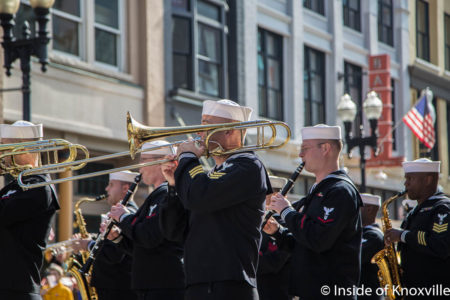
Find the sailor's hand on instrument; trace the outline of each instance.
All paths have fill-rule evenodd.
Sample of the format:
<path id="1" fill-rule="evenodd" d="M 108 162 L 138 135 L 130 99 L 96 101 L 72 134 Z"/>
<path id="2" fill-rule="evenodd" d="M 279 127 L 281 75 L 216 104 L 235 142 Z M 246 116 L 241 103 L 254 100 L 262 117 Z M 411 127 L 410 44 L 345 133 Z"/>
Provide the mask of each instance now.
<path id="1" fill-rule="evenodd" d="M 92 241 L 91 237 L 84 239 L 83 238 L 79 238 L 73 241 L 72 246 L 73 251 L 76 253 L 83 250 L 84 251 L 88 250 L 88 245 L 90 241 Z"/>
<path id="2" fill-rule="evenodd" d="M 267 209 L 271 210 L 275 210 L 277 213 L 281 213 L 282 210 L 291 205 L 289 201 L 279 193 L 277 193 L 273 195 L 270 200 L 270 204 L 267 207 Z"/>
<path id="3" fill-rule="evenodd" d="M 177 152 L 177 157 L 183 153 L 185 152 L 189 152 L 193 153 L 198 157 L 202 156 L 205 150 L 205 148 L 204 143 L 203 143 L 199 141 L 194 141 L 194 140 L 190 138 L 189 140 L 185 142 L 178 145 Z"/>
<path id="4" fill-rule="evenodd" d="M 175 186 L 175 183 L 174 174 L 177 167 L 178 163 L 176 160 L 177 155 L 168 155 L 164 158 L 167 159 L 173 160 L 162 164 L 161 167 L 162 172 L 165 178 L 168 182 L 170 186 Z"/>
<path id="5" fill-rule="evenodd" d="M 120 227 L 119 229 L 118 227 L 114 225 L 110 231 L 107 237 L 107 239 L 112 240 L 116 240 L 114 239 L 118 238 L 121 233 Z"/>
<path id="6" fill-rule="evenodd" d="M 130 213 L 128 209 L 121 204 L 119 203 L 111 207 L 111 212 L 110 210 L 109 216 L 118 222 L 120 222 L 120 218 L 123 214 L 128 213 L 126 214 Z"/>
<path id="7" fill-rule="evenodd" d="M 403 230 L 393 228 L 387 230 L 384 237 L 385 245 L 388 246 L 392 243 L 399 242 L 401 239 L 401 235 L 403 232 Z"/>
<path id="8" fill-rule="evenodd" d="M 267 234 L 272 235 L 278 231 L 280 225 L 278 223 L 272 216 L 267 222 L 263 229 L 263 231 Z"/>

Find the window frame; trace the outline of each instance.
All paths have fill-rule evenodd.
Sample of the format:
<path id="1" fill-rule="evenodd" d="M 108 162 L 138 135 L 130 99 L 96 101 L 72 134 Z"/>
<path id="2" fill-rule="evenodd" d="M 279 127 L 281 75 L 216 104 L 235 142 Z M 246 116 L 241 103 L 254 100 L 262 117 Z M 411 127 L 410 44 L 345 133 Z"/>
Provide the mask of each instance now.
<path id="1" fill-rule="evenodd" d="M 421 0 L 416 0 L 416 52 L 416 56 L 421 59 L 425 60 L 429 62 L 430 60 L 430 38 L 429 17 L 429 9 L 428 2 Z M 426 31 L 424 32 L 420 32 L 419 29 L 419 12 L 418 14 L 419 3 L 423 3 L 425 10 L 424 14 L 425 18 Z M 419 35 L 423 37 L 426 37 L 427 41 L 426 45 L 418 45 Z M 423 53 L 425 57 L 421 57 L 419 54 L 420 49 Z M 423 46 L 427 46 L 426 47 L 425 49 L 420 48 Z"/>
<path id="2" fill-rule="evenodd" d="M 190 73 L 188 77 L 188 88 L 175 86 L 174 79 L 174 55 L 185 55 L 179 53 L 175 54 L 171 45 L 172 76 L 172 90 L 178 89 L 191 91 L 197 94 L 218 98 L 216 99 L 227 97 L 227 68 L 228 64 L 227 55 L 227 36 L 228 30 L 226 14 L 227 10 L 226 2 L 218 0 L 201 0 L 216 6 L 220 11 L 220 21 L 211 19 L 198 13 L 197 4 L 197 0 L 189 0 L 188 6 L 188 10 L 173 7 L 170 2 L 171 12 L 171 19 L 173 25 L 173 18 L 184 18 L 189 20 L 190 28 L 190 52 L 187 56 L 190 61 Z M 208 63 L 215 63 L 208 61 L 207 57 L 199 54 L 199 46 L 198 42 L 199 34 L 199 24 L 218 30 L 221 44 L 220 51 L 221 56 L 218 74 L 218 95 L 213 95 L 200 91 L 199 80 L 200 73 L 199 70 L 199 61 L 204 61 Z"/>
<path id="3" fill-rule="evenodd" d="M 345 27 L 350 28 L 356 31 L 361 32 L 361 2 L 360 0 L 356 0 L 358 4 L 358 9 L 356 10 L 350 7 L 349 2 L 350 0 L 343 0 L 342 4 L 343 6 L 343 23 Z M 349 22 L 350 19 L 349 12 L 352 11 L 358 16 L 355 19 L 355 27 L 352 27 Z M 347 11 L 347 16 L 346 14 Z"/>
<path id="4" fill-rule="evenodd" d="M 261 33 L 262 42 L 261 42 L 264 47 L 261 48 L 261 51 L 258 50 L 256 60 L 261 53 L 264 63 L 264 84 L 262 85 L 259 84 L 259 77 L 258 78 L 258 96 L 259 116 L 276 120 L 283 121 L 284 119 L 284 68 L 283 64 L 284 60 L 283 50 L 284 50 L 283 40 L 283 36 L 270 31 L 260 27 L 258 27 L 258 34 Z M 268 90 L 276 90 L 268 86 L 268 75 L 267 69 L 268 63 L 268 59 L 276 60 L 279 64 L 279 75 L 280 81 L 279 83 L 280 103 L 278 104 L 278 108 L 280 113 L 276 118 L 270 118 L 268 111 L 269 106 L 268 97 Z M 278 43 L 279 49 L 279 57 L 274 56 L 266 54 L 266 39 L 267 35 L 271 35 Z M 265 96 L 264 110 L 262 110 L 261 104 L 260 93 L 260 88 L 262 88 L 266 91 Z M 259 76 L 258 65 L 257 70 L 258 77 Z"/>
<path id="5" fill-rule="evenodd" d="M 321 116 L 321 120 L 317 121 L 320 123 L 326 123 L 326 78 L 325 74 L 326 64 L 326 57 L 325 53 L 316 49 L 309 47 L 305 45 L 304 47 L 304 90 L 306 90 L 305 85 L 308 84 L 308 96 L 303 95 L 305 111 L 304 116 L 305 117 L 304 126 L 314 126 L 312 118 L 314 109 L 312 104 L 315 102 L 322 106 L 321 112 L 319 112 L 319 116 Z M 311 72 L 314 72 L 315 76 L 320 76 L 322 79 L 322 84 L 321 88 L 323 96 L 321 101 L 319 101 L 312 99 L 311 82 Z M 314 52 L 317 57 L 321 56 L 320 69 L 319 71 L 312 71 L 309 63 L 313 58 L 309 55 Z M 306 111 L 307 103 L 308 102 L 310 103 L 309 107 L 309 111 Z M 306 76 L 305 72 L 307 72 L 309 76 Z M 307 78 L 307 83 L 305 82 L 305 78 Z M 311 118 L 308 121 L 308 116 Z"/>
<path id="6" fill-rule="evenodd" d="M 387 5 L 384 1 L 385 0 L 378 0 L 378 41 L 382 42 L 388 45 L 393 47 L 394 45 L 393 16 L 393 1 L 389 0 L 391 5 Z M 390 12 L 390 26 L 385 25 L 383 22 L 383 10 L 384 8 L 388 8 Z M 389 34 L 386 38 L 383 34 L 385 32 L 381 29 L 386 28 L 387 28 Z"/>
<path id="7" fill-rule="evenodd" d="M 60 57 L 66 57 L 80 61 L 105 70 L 119 72 L 125 72 L 126 66 L 126 25 L 126 9 L 124 0 L 118 0 L 118 21 L 119 29 L 114 29 L 108 26 L 95 22 L 95 0 L 80 0 L 80 17 L 52 8 L 51 14 L 78 23 L 78 33 L 79 55 L 75 55 L 70 53 L 59 50 L 53 48 L 53 38 L 51 41 L 51 52 Z M 116 61 L 117 65 L 112 65 L 105 63 L 96 60 L 95 53 L 95 30 L 97 28 L 108 32 L 116 34 Z M 50 26 L 53 31 L 53 19 L 51 17 Z"/>

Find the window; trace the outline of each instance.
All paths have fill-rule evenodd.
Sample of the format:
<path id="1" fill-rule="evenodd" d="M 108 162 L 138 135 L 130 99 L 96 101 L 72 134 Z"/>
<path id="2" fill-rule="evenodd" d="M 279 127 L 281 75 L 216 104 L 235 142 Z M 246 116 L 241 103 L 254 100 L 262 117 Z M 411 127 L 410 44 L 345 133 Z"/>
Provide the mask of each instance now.
<path id="1" fill-rule="evenodd" d="M 430 59 L 429 40 L 429 30 L 428 7 L 428 3 L 422 0 L 417 0 L 416 3 L 416 45 L 417 51 L 416 56 L 427 61 L 431 60 Z"/>
<path id="2" fill-rule="evenodd" d="M 53 28 L 53 49 L 64 53 L 79 57 L 82 60 L 92 63 L 96 62 L 111 67 L 121 69 L 121 57 L 123 54 L 122 47 L 124 30 L 121 19 L 122 0 L 97 0 L 93 1 L 87 0 L 56 0 L 52 10 L 53 14 L 52 20 Z M 85 12 L 87 11 L 94 11 L 92 15 Z M 95 40 L 88 40 L 91 35 Z"/>
<path id="3" fill-rule="evenodd" d="M 361 31 L 360 8 L 360 1 L 358 0 L 343 0 L 343 11 L 344 25 L 355 30 L 360 31 Z"/>
<path id="4" fill-rule="evenodd" d="M 76 189 L 75 194 L 79 195 L 98 196 L 105 193 L 105 189 L 108 184 L 109 180 L 109 175 L 103 175 L 101 176 L 97 176 L 84 179 L 80 180 L 77 180 L 75 185 Z M 111 164 L 91 163 L 80 169 L 75 173 L 80 174 L 85 174 L 105 170 L 112 169 L 113 165 Z"/>
<path id="5" fill-rule="evenodd" d="M 357 106 L 357 115 L 353 124 L 353 129 L 354 136 L 360 136 L 360 125 L 362 121 L 362 117 L 360 113 L 362 110 L 360 109 L 362 105 L 363 101 L 362 92 L 362 71 L 361 67 L 352 64 L 345 61 L 344 66 L 344 92 L 349 94 Z"/>
<path id="6" fill-rule="evenodd" d="M 262 29 L 258 29 L 258 39 L 257 46 L 258 54 L 257 58 L 258 72 L 258 82 L 259 112 L 260 116 L 278 120 L 283 120 L 283 96 L 282 87 L 283 83 L 282 74 L 283 74 L 282 65 L 283 60 L 282 53 L 282 37 L 278 35 Z"/>
<path id="7" fill-rule="evenodd" d="M 324 15 L 325 15 L 324 4 L 324 0 L 303 0 L 303 6 L 319 14 Z"/>
<path id="8" fill-rule="evenodd" d="M 445 32 L 444 31 L 445 37 L 445 68 L 446 70 L 450 70 L 450 15 L 444 14 Z"/>
<path id="9" fill-rule="evenodd" d="M 393 11 L 392 0 L 378 0 L 378 40 L 391 46 L 393 46 Z"/>
<path id="10" fill-rule="evenodd" d="M 325 57 L 324 53 L 305 46 L 304 51 L 304 95 L 305 117 L 305 126 L 310 126 L 322 123 L 325 123 L 325 69 Z"/>
<path id="11" fill-rule="evenodd" d="M 172 0 L 172 48 L 173 82 L 174 88 L 179 88 L 188 89 L 203 94 L 219 97 L 224 95 L 226 63 L 226 41 L 225 37 L 228 30 L 225 21 L 225 5 L 220 5 L 221 1 L 217 0 L 213 1 L 199 0 L 195 1 L 181 0 Z"/>
<path id="12" fill-rule="evenodd" d="M 95 30 L 95 59 L 96 61 L 110 65 L 116 66 L 118 62 L 118 52 L 120 36 L 119 19 L 119 5 L 118 0 L 95 0 L 95 20 L 94 24 Z"/>

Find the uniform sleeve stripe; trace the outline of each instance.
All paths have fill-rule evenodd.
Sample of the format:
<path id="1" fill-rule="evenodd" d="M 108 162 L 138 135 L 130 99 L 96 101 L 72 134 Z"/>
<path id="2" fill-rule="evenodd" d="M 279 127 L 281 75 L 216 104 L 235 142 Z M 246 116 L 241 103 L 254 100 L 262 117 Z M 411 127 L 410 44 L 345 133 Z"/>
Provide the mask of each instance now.
<path id="1" fill-rule="evenodd" d="M 189 173 L 192 177 L 192 174 L 200 170 L 203 171 L 203 169 L 201 165 L 197 165 L 196 167 L 192 168 L 189 172 Z"/>
<path id="2" fill-rule="evenodd" d="M 210 174 L 209 173 L 209 177 L 213 179 L 217 179 L 221 177 L 227 173 L 218 172 L 214 172 Z"/>
<path id="3" fill-rule="evenodd" d="M 204 171 L 200 170 L 192 174 L 190 174 L 190 175 L 192 179 L 199 174 L 204 173 L 202 172 Z"/>
<path id="4" fill-rule="evenodd" d="M 427 246 L 425 238 L 425 232 L 421 231 L 418 231 L 418 243 L 424 246 Z"/>

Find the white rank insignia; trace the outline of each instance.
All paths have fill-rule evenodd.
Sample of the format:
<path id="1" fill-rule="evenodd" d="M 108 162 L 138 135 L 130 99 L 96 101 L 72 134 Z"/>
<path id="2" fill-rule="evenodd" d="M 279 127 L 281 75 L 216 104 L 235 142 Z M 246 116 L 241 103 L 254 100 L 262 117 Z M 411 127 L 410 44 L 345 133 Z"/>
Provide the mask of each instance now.
<path id="1" fill-rule="evenodd" d="M 150 206 L 148 217 L 149 215 L 150 217 L 157 206 L 157 204 Z"/>
<path id="2" fill-rule="evenodd" d="M 433 231 L 435 231 L 437 233 L 445 232 L 448 228 L 448 223 L 443 223 L 445 218 L 449 215 L 446 213 L 444 214 L 439 214 L 437 215 L 439 219 L 439 223 L 434 223 L 433 226 Z"/>
<path id="3" fill-rule="evenodd" d="M 17 192 L 16 190 L 11 190 L 9 191 L 3 196 L 4 198 L 9 196 Z"/>
<path id="4" fill-rule="evenodd" d="M 220 168 L 221 171 L 225 169 L 233 166 L 233 163 L 229 163 L 225 162 L 221 165 L 223 166 Z"/>
<path id="5" fill-rule="evenodd" d="M 324 211 L 324 220 L 327 220 L 330 214 L 334 209 L 334 208 L 323 207 Z"/>

